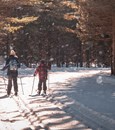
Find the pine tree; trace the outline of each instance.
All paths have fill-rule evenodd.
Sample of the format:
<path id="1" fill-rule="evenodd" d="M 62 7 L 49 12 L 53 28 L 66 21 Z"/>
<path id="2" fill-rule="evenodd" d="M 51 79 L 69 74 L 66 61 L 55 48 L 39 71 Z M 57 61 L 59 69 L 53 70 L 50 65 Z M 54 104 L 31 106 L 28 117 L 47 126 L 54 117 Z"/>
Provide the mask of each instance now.
<path id="1" fill-rule="evenodd" d="M 114 22 L 115 15 L 114 17 L 115 11 L 115 0 L 82 0 L 78 0 L 79 2 L 79 6 L 78 10 L 79 12 L 79 16 L 77 28 L 78 31 L 77 32 L 78 35 L 83 42 L 92 41 L 92 40 L 98 42 L 101 40 L 101 41 L 105 41 L 111 46 L 110 42 L 111 43 L 112 41 L 112 57 L 111 66 L 112 70 L 111 73 L 115 75 L 115 53 L 115 41 L 114 39 L 115 35 L 114 31 L 115 29 L 114 24 L 115 20 Z"/>

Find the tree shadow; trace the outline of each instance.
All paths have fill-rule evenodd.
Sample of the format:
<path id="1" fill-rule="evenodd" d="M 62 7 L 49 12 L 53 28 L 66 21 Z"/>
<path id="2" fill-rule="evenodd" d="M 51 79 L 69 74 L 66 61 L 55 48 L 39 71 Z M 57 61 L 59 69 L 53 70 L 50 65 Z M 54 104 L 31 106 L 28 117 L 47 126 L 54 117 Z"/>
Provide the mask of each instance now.
<path id="1" fill-rule="evenodd" d="M 29 116 L 29 120 L 30 118 L 32 124 L 33 124 L 39 120 L 42 124 L 46 126 L 46 128 L 56 129 L 57 127 L 57 130 L 64 129 L 74 130 L 75 129 L 87 129 L 87 127 L 77 120 L 70 115 L 72 114 L 63 111 L 63 110 L 59 105 L 57 108 L 57 104 L 53 102 L 53 104 L 49 101 L 44 98 L 45 99 L 40 98 L 36 98 L 38 99 L 32 97 L 28 99 L 28 104 L 29 108 L 33 108 L 31 110 L 31 115 L 30 112 L 26 112 L 26 114 L 25 114 L 28 119 Z M 66 100 L 65 100 L 61 97 L 62 100 L 66 102 Z M 33 120 L 32 114 L 33 115 L 35 116 Z M 71 104 L 73 104 L 72 102 Z"/>
<path id="2" fill-rule="evenodd" d="M 89 116 L 91 114 L 93 118 L 93 116 L 98 118 L 100 122 L 104 119 L 101 118 L 102 114 L 105 119 L 109 118 L 113 120 L 113 124 L 108 121 L 110 120 L 106 120 L 111 124 L 112 127 L 115 126 L 115 113 L 114 109 L 115 103 L 115 99 L 114 92 L 115 94 L 115 89 L 114 85 L 110 83 L 106 83 L 105 80 L 106 80 L 105 75 L 101 75 L 97 74 L 95 75 L 90 75 L 83 77 L 85 76 L 78 78 L 73 78 L 68 80 L 66 85 L 62 83 L 58 84 L 58 89 L 54 91 L 51 97 L 46 97 L 51 101 L 58 105 L 59 106 L 60 104 L 58 103 L 61 103 L 62 107 L 63 110 L 69 113 L 71 113 L 71 115 L 77 119 L 81 120 L 81 121 L 90 126 L 89 122 L 88 124 L 88 119 L 83 116 L 83 113 L 85 116 Z M 85 114 L 84 112 L 85 110 Z M 101 76 L 101 79 L 100 77 Z M 99 81 L 100 80 L 102 81 Z"/>

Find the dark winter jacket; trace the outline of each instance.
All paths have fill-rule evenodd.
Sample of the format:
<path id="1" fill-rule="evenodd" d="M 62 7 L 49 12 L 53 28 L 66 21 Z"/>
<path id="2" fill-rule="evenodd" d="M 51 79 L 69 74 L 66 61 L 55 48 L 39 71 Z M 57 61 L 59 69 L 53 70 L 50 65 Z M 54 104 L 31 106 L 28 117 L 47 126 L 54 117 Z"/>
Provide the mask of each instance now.
<path id="1" fill-rule="evenodd" d="M 8 59 L 7 58 L 6 63 L 3 69 L 3 70 L 7 69 L 7 75 L 9 76 L 10 75 L 14 76 L 18 76 L 18 68 L 20 68 L 20 63 L 18 59 L 18 57 L 11 55 L 10 55 Z M 13 70 L 11 70 L 10 63 L 12 60 L 15 60 L 17 69 Z"/>
<path id="2" fill-rule="evenodd" d="M 36 69 L 34 73 L 34 75 L 38 74 L 39 75 L 39 79 L 42 80 L 47 80 L 47 74 L 48 70 L 47 72 L 47 67 L 45 63 L 41 63 Z"/>

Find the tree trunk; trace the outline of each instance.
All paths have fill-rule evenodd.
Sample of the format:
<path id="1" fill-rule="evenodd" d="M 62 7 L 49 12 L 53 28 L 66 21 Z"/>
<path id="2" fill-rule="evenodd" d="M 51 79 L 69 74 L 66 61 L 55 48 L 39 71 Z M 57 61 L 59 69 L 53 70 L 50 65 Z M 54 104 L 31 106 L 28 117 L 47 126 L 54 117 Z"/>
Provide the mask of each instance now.
<path id="1" fill-rule="evenodd" d="M 112 27 L 113 35 L 112 48 L 112 59 L 111 70 L 111 74 L 114 75 L 115 75 L 115 15 L 113 10 L 112 23 L 113 24 Z"/>

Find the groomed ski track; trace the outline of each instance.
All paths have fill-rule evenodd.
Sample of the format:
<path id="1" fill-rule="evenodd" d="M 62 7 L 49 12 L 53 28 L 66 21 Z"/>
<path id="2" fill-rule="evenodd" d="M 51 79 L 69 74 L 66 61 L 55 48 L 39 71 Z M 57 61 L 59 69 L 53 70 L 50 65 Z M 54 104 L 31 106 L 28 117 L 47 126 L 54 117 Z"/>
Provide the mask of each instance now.
<path id="1" fill-rule="evenodd" d="M 1 85 L 1 89 L 0 102 L 1 104 L 6 101 L 6 102 L 5 106 L 1 105 L 1 111 L 0 120 L 1 118 L 0 125 L 4 127 L 0 130 L 18 130 L 16 127 L 15 123 L 16 123 L 18 119 L 13 117 L 12 114 L 16 112 L 18 116 L 16 117 L 21 118 L 21 120 L 27 124 L 23 127 L 28 127 L 32 129 L 33 130 L 79 130 L 114 130 L 115 128 L 115 120 L 111 118 L 101 114 L 89 108 L 77 101 L 73 103 L 73 99 L 72 99 L 65 94 L 67 93 L 59 93 L 52 89 L 49 90 L 49 94 L 45 97 L 41 96 L 37 96 L 33 97 L 29 96 L 29 92 L 24 95 L 20 93 L 18 97 L 14 96 L 10 98 L 9 97 L 5 97 L 6 92 L 3 85 Z M 11 106 L 12 103 L 16 111 L 12 111 L 12 108 L 8 107 L 7 101 Z M 54 86 L 55 87 L 60 86 L 63 84 L 59 83 Z M 69 107 L 68 103 L 74 104 L 70 107 Z M 61 98 L 66 99 L 66 101 L 62 100 L 59 99 Z M 17 126 L 21 123 L 17 124 Z M 22 130 L 22 129 L 18 129 L 20 130 Z"/>

